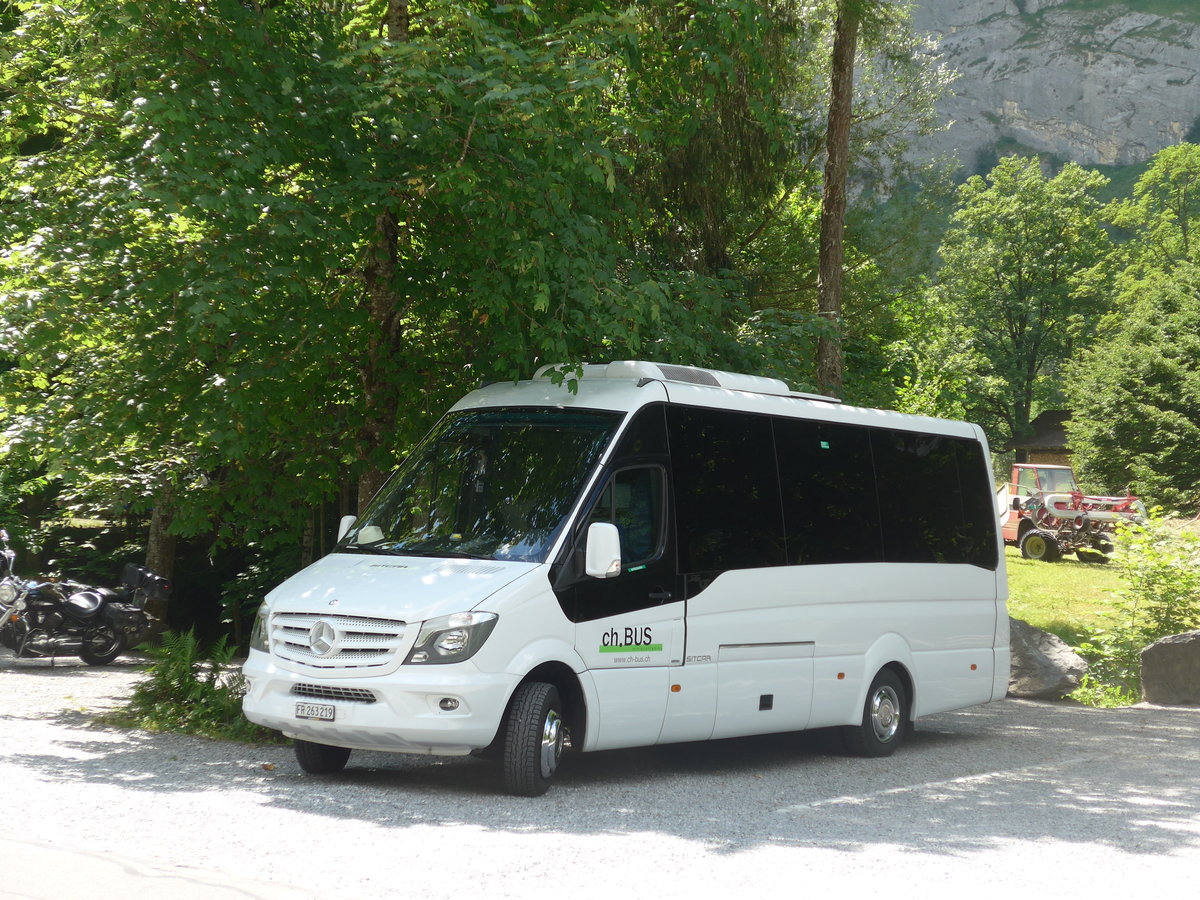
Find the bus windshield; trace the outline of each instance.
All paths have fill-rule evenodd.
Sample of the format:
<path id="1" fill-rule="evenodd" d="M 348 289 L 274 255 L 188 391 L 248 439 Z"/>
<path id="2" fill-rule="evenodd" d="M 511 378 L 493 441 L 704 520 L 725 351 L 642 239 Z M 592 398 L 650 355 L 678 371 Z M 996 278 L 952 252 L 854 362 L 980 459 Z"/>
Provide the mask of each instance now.
<path id="1" fill-rule="evenodd" d="M 571 509 L 624 414 L 614 412 L 517 407 L 462 411 L 448 415 L 417 447 L 334 551 L 544 562 Z"/>

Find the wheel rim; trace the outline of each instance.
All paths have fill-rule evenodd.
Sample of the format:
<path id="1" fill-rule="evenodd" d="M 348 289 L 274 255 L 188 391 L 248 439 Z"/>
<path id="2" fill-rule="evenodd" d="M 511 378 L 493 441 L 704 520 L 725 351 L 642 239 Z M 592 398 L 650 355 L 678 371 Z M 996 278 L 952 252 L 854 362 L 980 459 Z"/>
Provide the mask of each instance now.
<path id="1" fill-rule="evenodd" d="M 108 627 L 100 627 L 92 632 L 88 639 L 88 649 L 97 656 L 107 655 L 118 647 L 119 636 L 115 629 Z"/>
<path id="2" fill-rule="evenodd" d="M 896 690 L 887 684 L 877 689 L 872 697 L 870 714 L 871 722 L 876 738 L 881 742 L 886 743 L 894 738 L 900 727 L 900 701 Z"/>
<path id="3" fill-rule="evenodd" d="M 1044 539 L 1037 534 L 1028 538 L 1026 542 L 1027 550 L 1031 558 L 1038 559 L 1042 558 L 1045 554 L 1046 550 L 1046 543 Z"/>
<path id="4" fill-rule="evenodd" d="M 550 708 L 547 712 L 544 722 L 541 742 L 540 765 L 542 778 L 550 778 L 556 770 L 560 759 L 564 735 L 562 720 L 556 710 Z"/>

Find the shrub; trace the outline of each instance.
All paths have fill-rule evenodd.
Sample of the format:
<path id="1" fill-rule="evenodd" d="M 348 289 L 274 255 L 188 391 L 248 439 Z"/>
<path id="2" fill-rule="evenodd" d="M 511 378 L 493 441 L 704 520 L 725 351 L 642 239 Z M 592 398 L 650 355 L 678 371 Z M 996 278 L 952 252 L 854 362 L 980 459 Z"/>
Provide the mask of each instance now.
<path id="1" fill-rule="evenodd" d="M 1173 529 L 1163 520 L 1153 517 L 1144 523 L 1123 526 L 1118 531 L 1117 548 L 1123 586 L 1113 611 L 1105 616 L 1112 621 L 1108 628 L 1094 629 L 1079 649 L 1089 663 L 1089 672 L 1080 688 L 1072 696 L 1081 702 L 1096 706 L 1130 705 L 1140 699 L 1140 655 L 1145 646 L 1162 637 L 1200 627 L 1200 535 Z"/>
<path id="2" fill-rule="evenodd" d="M 147 677 L 136 684 L 125 708 L 108 718 L 112 722 L 155 730 L 176 732 L 243 741 L 279 740 L 278 734 L 249 722 L 241 713 L 241 700 L 246 688 L 245 680 L 232 660 L 235 649 L 223 637 L 206 649 L 201 646 L 193 631 L 163 633 L 161 646 L 147 650 L 154 662 L 146 668 Z"/>

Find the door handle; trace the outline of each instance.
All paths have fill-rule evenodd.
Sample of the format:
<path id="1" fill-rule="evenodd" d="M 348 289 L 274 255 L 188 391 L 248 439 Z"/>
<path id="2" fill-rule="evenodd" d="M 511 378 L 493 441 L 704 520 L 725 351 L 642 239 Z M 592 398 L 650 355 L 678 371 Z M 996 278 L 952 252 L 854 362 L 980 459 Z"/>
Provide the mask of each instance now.
<path id="1" fill-rule="evenodd" d="M 672 599 L 672 593 L 668 591 L 659 591 L 657 592 L 652 592 L 647 596 L 650 600 L 661 603 L 669 601 Z"/>

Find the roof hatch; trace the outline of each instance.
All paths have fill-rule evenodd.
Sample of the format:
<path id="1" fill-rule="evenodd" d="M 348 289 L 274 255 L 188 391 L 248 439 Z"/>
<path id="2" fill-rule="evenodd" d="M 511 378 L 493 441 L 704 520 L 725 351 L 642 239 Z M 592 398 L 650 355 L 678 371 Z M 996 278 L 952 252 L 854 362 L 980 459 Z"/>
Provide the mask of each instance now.
<path id="1" fill-rule="evenodd" d="M 691 366 L 665 364 L 643 361 L 617 361 L 606 364 L 583 364 L 583 378 L 603 378 L 633 380 L 649 379 L 659 381 L 693 384 L 742 391 L 778 395 L 794 395 L 789 386 L 783 380 L 759 376 L 727 372 Z M 550 371 L 559 365 L 547 365 L 539 368 L 534 375 L 535 379 L 549 377 Z M 816 399 L 837 401 L 833 398 L 812 397 Z"/>

